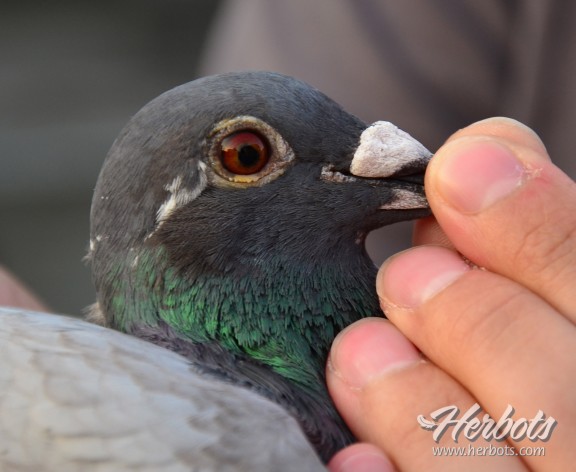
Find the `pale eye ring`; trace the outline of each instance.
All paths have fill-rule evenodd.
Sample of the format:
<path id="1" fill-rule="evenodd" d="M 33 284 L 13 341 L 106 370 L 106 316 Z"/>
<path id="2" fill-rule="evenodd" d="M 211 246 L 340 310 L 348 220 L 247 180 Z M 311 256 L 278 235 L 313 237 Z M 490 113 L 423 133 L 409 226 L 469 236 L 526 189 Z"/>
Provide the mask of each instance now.
<path id="1" fill-rule="evenodd" d="M 275 128 L 259 118 L 247 115 L 242 115 L 232 118 L 225 119 L 215 124 L 207 136 L 206 143 L 206 162 L 212 170 L 207 174 L 212 185 L 238 188 L 263 185 L 277 178 L 284 173 L 295 159 L 295 155 L 290 145 L 284 139 Z"/>

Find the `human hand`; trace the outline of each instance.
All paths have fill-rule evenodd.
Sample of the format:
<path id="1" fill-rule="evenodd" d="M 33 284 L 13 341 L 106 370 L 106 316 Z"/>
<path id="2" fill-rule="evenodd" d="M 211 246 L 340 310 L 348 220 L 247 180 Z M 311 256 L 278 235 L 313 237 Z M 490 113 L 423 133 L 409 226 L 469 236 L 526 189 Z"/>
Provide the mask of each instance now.
<path id="1" fill-rule="evenodd" d="M 376 287 L 389 321 L 373 318 L 361 320 L 339 334 L 333 345 L 327 369 L 327 385 L 340 412 L 360 441 L 371 443 L 352 446 L 338 453 L 329 465 L 333 472 L 376 470 L 523 470 L 546 471 L 571 470 L 576 462 L 576 289 L 576 184 L 552 164 L 541 141 L 531 130 L 512 120 L 498 118 L 479 122 L 454 134 L 433 158 L 426 175 L 427 194 L 436 219 L 420 221 L 415 232 L 415 244 L 426 244 L 393 256 L 380 269 Z M 460 409 L 459 419 L 477 401 L 484 410 L 476 416 L 481 422 L 485 412 L 498 422 L 509 404 L 515 409 L 513 420 L 534 418 L 539 410 L 558 421 L 547 442 L 525 440 L 502 442 L 482 438 L 470 443 L 461 433 L 457 444 L 451 436 L 456 429 L 452 425 L 437 445 L 430 432 L 422 429 L 416 419 L 421 414 L 430 421 L 432 411 L 454 404 Z M 534 451 L 530 448 L 544 447 L 545 457 L 515 455 L 433 456 L 432 446 L 488 448 L 514 447 L 515 453 Z"/>
<path id="2" fill-rule="evenodd" d="M 0 266 L 0 306 L 6 306 L 22 308 L 38 311 L 47 311 L 46 307 L 26 288 L 12 275 Z"/>

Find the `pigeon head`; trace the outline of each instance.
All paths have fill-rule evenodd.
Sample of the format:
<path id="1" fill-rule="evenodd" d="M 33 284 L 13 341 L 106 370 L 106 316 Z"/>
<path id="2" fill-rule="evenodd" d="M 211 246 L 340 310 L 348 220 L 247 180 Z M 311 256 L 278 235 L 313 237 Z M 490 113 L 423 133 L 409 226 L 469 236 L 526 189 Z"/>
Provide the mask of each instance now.
<path id="1" fill-rule="evenodd" d="M 323 382 L 324 365 L 331 340 L 340 329 L 362 317 L 381 314 L 374 288 L 376 269 L 363 247 L 366 233 L 381 226 L 430 214 L 423 190 L 423 173 L 431 153 L 390 123 L 378 122 L 368 127 L 320 92 L 298 80 L 278 74 L 255 72 L 227 74 L 203 78 L 173 89 L 156 98 L 135 115 L 112 146 L 97 183 L 91 213 L 91 260 L 97 293 L 96 317 L 103 324 L 139 336 L 186 355 L 197 370 L 247 386 L 281 403 L 298 418 L 311 439 L 326 457 L 350 439 L 331 403 Z"/>

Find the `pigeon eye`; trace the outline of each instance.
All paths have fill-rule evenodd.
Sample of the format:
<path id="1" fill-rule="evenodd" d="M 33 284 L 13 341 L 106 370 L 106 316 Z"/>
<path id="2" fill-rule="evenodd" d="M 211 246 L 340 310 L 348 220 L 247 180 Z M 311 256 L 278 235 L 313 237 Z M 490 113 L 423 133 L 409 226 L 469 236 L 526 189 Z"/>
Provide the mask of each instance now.
<path id="1" fill-rule="evenodd" d="M 261 119 L 247 115 L 241 115 L 232 118 L 228 118 L 216 123 L 207 136 L 204 151 L 206 158 L 204 162 L 210 166 L 207 170 L 206 174 L 211 184 L 218 187 L 235 188 L 242 188 L 265 185 L 283 174 L 295 158 L 294 152 L 278 131 Z"/>
<path id="2" fill-rule="evenodd" d="M 265 167 L 270 158 L 269 146 L 265 139 L 256 132 L 243 130 L 232 134 L 223 139 L 221 143 L 221 158 L 222 166 L 231 173 L 241 175 L 248 175 L 257 173 Z"/>

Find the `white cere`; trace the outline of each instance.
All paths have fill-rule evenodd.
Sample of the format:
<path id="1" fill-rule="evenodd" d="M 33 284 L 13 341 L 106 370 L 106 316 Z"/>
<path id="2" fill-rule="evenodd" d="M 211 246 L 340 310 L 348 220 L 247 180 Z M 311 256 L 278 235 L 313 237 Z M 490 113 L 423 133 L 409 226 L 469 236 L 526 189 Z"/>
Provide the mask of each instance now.
<path id="1" fill-rule="evenodd" d="M 423 145 L 408 134 L 389 122 L 383 121 L 377 121 L 361 133 L 360 143 L 354 155 L 349 171 L 356 176 L 372 178 L 383 178 L 391 176 L 407 165 L 419 162 L 426 164 L 432 155 Z"/>

